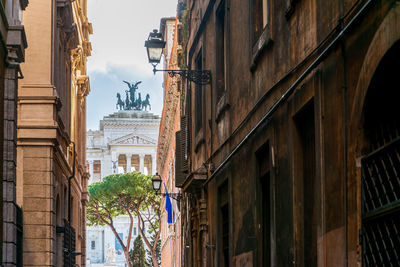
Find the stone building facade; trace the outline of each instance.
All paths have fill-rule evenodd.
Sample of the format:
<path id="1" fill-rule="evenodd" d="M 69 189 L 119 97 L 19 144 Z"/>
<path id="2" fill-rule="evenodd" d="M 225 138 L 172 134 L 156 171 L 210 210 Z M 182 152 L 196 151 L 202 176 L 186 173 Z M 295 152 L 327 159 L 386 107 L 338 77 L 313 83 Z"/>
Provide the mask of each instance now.
<path id="1" fill-rule="evenodd" d="M 186 193 L 181 206 L 184 241 L 184 266 L 387 266 L 399 264 L 400 244 L 398 240 L 400 187 L 399 166 L 399 97 L 398 60 L 400 53 L 400 6 L 398 1 L 390 0 L 371 1 L 343 0 L 337 1 L 293 0 L 283 1 L 261 0 L 244 1 L 234 0 L 186 0 L 180 6 L 185 19 L 183 23 L 188 34 L 182 33 L 186 55 L 183 59 L 191 69 L 212 71 L 212 83 L 202 86 L 186 82 L 183 115 L 187 121 L 188 137 L 182 140 L 187 152 L 181 159 L 182 167 L 176 170 L 184 175 L 182 190 Z"/>
<path id="2" fill-rule="evenodd" d="M 22 236 L 23 232 L 21 208 L 17 205 L 16 198 L 16 143 L 17 133 L 16 129 L 17 125 L 17 101 L 18 79 L 24 78 L 20 68 L 20 63 L 25 60 L 25 51 L 27 44 L 24 27 L 22 24 L 22 11 L 28 6 L 28 0 L 15 1 L 11 0 L 0 1 L 0 53 L 1 57 L 0 66 L 0 126 L 0 146 L 1 150 L 0 157 L 0 168 L 2 175 L 2 181 L 0 184 L 0 214 L 1 218 L 0 233 L 0 263 L 3 266 L 21 266 Z"/>
<path id="3" fill-rule="evenodd" d="M 123 173 L 136 171 L 145 174 L 154 174 L 156 169 L 156 164 L 157 142 L 159 130 L 160 120 L 159 116 L 146 111 L 122 110 L 104 117 L 100 122 L 100 129 L 96 131 L 90 130 L 87 133 L 87 144 L 86 155 L 90 177 L 89 184 L 95 182 L 101 181 L 103 177 L 107 176 L 114 173 Z M 107 226 L 88 226 L 86 235 L 88 267 L 119 266 L 124 267 L 126 263 L 124 255 L 120 246 L 111 229 Z M 113 220 L 114 226 L 124 242 L 126 242 L 129 228 L 130 221 L 127 215 L 121 215 Z M 137 228 L 138 219 L 134 217 L 133 234 L 131 247 L 133 248 L 133 243 L 136 237 L 140 234 Z M 144 227 L 148 229 L 147 222 Z M 150 239 L 150 234 L 146 236 Z"/>
<path id="4" fill-rule="evenodd" d="M 26 54 L 26 62 L 20 65 L 25 78 L 19 83 L 18 93 L 17 172 L 17 202 L 23 209 L 23 266 L 85 266 L 85 236 L 86 204 L 88 199 L 87 184 L 89 176 L 85 163 L 86 97 L 90 90 L 89 79 L 86 72 L 86 61 L 91 52 L 89 36 L 92 32 L 92 27 L 87 18 L 87 0 L 54 0 L 52 1 L 32 1 L 24 16 L 27 38 L 30 44 Z"/>
<path id="5" fill-rule="evenodd" d="M 179 77 L 171 77 L 165 72 L 163 85 L 164 89 L 164 102 L 160 125 L 160 132 L 158 141 L 157 158 L 157 172 L 161 177 L 167 189 L 169 194 L 175 194 L 180 191 L 175 185 L 175 175 L 176 153 L 182 152 L 180 147 L 176 147 L 175 139 L 180 137 L 180 127 L 181 81 Z M 175 222 L 169 225 L 167 219 L 168 214 L 165 209 L 165 197 L 163 197 L 161 204 L 161 266 L 182 266 L 181 257 L 182 246 L 181 231 L 181 216 L 179 208 L 179 201 L 170 198 L 175 215 Z M 164 51 L 164 69 L 178 69 L 177 61 L 180 50 L 178 50 L 179 43 L 177 37 L 178 28 L 181 27 L 179 20 L 175 17 L 171 18 L 165 18 L 161 19 L 160 30 L 164 37 L 166 44 Z M 164 184 L 160 190 L 165 193 Z"/>

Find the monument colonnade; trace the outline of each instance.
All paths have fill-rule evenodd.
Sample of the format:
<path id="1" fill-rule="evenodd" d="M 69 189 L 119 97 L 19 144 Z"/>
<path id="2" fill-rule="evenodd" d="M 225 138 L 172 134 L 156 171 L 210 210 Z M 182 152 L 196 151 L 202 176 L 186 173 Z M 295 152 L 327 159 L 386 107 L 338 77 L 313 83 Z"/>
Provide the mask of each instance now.
<path id="1" fill-rule="evenodd" d="M 111 154 L 112 168 L 112 173 L 118 173 L 118 167 L 122 167 L 124 169 L 124 173 L 126 173 L 134 171 L 138 171 L 145 174 L 145 167 L 147 170 L 147 174 L 150 175 L 155 173 L 156 167 L 156 153 L 149 154 L 147 153 L 135 153 L 117 152 Z M 104 170 L 104 159 L 94 160 L 96 159 L 88 160 L 89 166 L 89 172 L 92 178 L 93 176 L 95 167 L 94 166 L 97 160 L 97 164 L 100 164 L 100 170 Z"/>

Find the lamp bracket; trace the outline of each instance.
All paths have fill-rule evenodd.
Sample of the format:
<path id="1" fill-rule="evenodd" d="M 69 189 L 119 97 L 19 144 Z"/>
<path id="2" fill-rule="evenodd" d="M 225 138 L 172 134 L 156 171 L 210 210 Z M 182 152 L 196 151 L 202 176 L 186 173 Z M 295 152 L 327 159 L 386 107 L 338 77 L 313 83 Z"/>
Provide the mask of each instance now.
<path id="1" fill-rule="evenodd" d="M 202 85 L 206 85 L 211 83 L 211 71 L 209 70 L 173 70 L 169 69 L 165 70 L 160 70 L 156 69 L 155 65 L 153 65 L 153 70 L 154 74 L 159 71 L 164 72 L 168 72 L 169 77 L 174 77 L 179 76 L 197 84 Z"/>
<path id="2" fill-rule="evenodd" d="M 179 202 L 182 197 L 182 194 L 180 193 L 168 193 L 169 197 Z M 167 194 L 165 193 L 161 193 L 159 194 L 165 197 Z"/>

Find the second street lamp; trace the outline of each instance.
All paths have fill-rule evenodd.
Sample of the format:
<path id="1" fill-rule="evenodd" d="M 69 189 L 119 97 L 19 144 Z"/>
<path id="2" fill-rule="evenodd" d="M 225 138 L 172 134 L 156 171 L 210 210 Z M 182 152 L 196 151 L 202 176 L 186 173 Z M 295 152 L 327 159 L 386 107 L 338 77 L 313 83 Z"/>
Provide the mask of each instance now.
<path id="1" fill-rule="evenodd" d="M 174 77 L 178 75 L 188 80 L 197 84 L 204 85 L 211 83 L 211 70 L 174 70 L 170 69 L 162 70 L 156 69 L 156 66 L 160 63 L 162 54 L 162 50 L 164 49 L 165 45 L 165 40 L 164 42 L 161 32 L 160 34 L 155 28 L 149 35 L 148 39 L 145 41 L 145 45 L 147 52 L 149 63 L 153 65 L 153 70 L 154 74 L 159 71 L 166 72 L 171 76 L 169 77 Z"/>
<path id="2" fill-rule="evenodd" d="M 161 176 L 157 173 L 153 176 L 152 180 L 152 184 L 153 188 L 156 192 L 157 194 L 159 190 L 160 190 L 162 181 Z"/>
<path id="3" fill-rule="evenodd" d="M 153 176 L 152 180 L 152 184 L 153 188 L 156 192 L 156 194 L 159 194 L 163 196 L 165 196 L 168 194 L 162 193 L 157 193 L 159 192 L 161 188 L 162 180 L 161 176 L 157 173 Z M 168 193 L 169 196 L 173 199 L 179 202 L 182 197 L 182 195 L 179 191 L 179 193 Z"/>

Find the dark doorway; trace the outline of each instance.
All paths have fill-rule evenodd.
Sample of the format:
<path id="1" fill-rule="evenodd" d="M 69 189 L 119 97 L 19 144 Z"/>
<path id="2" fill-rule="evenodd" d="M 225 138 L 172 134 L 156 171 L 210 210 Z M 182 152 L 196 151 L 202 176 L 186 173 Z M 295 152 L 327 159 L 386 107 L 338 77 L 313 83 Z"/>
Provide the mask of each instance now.
<path id="1" fill-rule="evenodd" d="M 294 118 L 298 137 L 298 142 L 295 155 L 297 164 L 295 176 L 296 182 L 296 205 L 298 221 L 297 224 L 299 234 L 298 238 L 301 245 L 299 249 L 298 258 L 302 266 L 312 267 L 317 265 L 317 231 L 318 227 L 317 202 L 316 162 L 315 139 L 314 101 L 310 101 L 298 112 Z"/>
<path id="2" fill-rule="evenodd" d="M 221 247 L 220 254 L 220 266 L 230 266 L 229 253 L 229 223 L 230 225 L 229 218 L 229 201 L 228 186 L 228 182 L 224 182 L 218 189 L 219 197 L 219 210 L 220 216 L 219 214 L 220 236 Z"/>
<path id="3" fill-rule="evenodd" d="M 270 150 L 269 143 L 267 143 L 257 152 L 258 170 L 258 190 L 259 200 L 260 228 L 259 226 L 261 240 L 259 242 L 260 251 L 261 251 L 260 259 L 262 266 L 271 266 L 271 202 L 271 194 L 270 159 Z"/>

